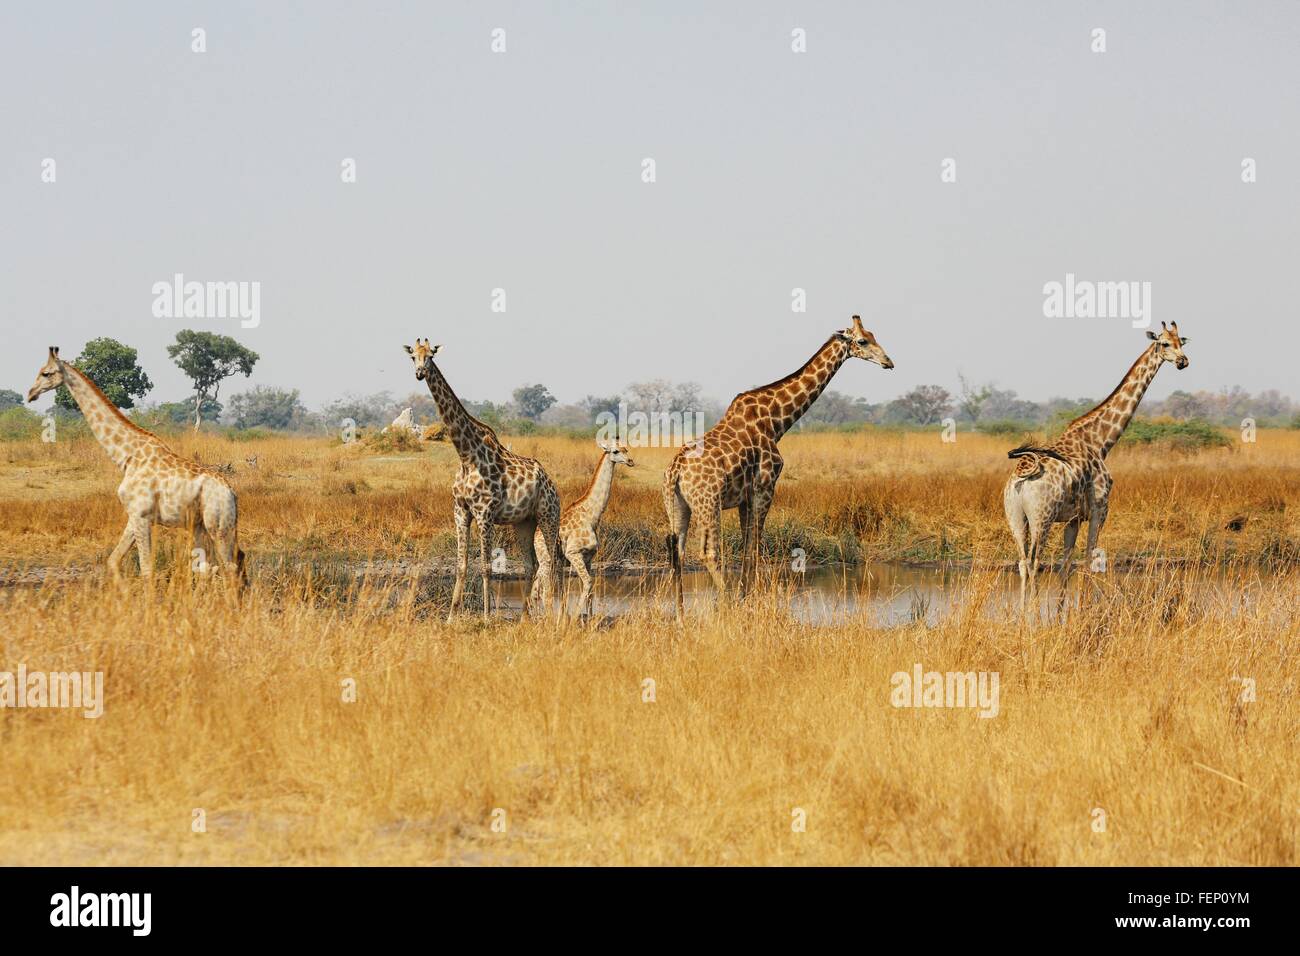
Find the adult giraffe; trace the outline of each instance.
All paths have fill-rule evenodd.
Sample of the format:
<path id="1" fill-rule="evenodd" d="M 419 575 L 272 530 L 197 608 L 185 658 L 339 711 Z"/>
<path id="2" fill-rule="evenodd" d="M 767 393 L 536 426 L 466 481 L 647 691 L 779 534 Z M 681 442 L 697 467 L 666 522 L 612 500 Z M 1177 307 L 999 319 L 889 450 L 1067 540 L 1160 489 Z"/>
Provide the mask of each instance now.
<path id="1" fill-rule="evenodd" d="M 439 410 L 439 414 L 460 460 L 459 472 L 452 487 L 454 514 L 457 536 L 457 570 L 448 618 L 450 624 L 462 602 L 468 567 L 468 540 L 471 521 L 479 526 L 484 620 L 490 616 L 491 541 L 496 524 L 513 525 L 525 565 L 524 614 L 530 614 L 539 586 L 544 607 L 549 607 L 557 590 L 558 535 L 560 519 L 560 500 L 554 484 L 537 460 L 512 453 L 502 445 L 493 429 L 469 415 L 432 359 L 442 347 L 417 339 L 414 346 L 404 346 L 414 363 L 417 380 L 425 381 Z M 559 614 L 564 612 L 562 599 Z"/>
<path id="2" fill-rule="evenodd" d="M 702 549 L 706 566 L 720 595 L 725 589 L 720 547 L 721 511 L 738 507 L 742 534 L 742 564 L 740 592 L 743 598 L 756 572 L 762 530 L 784 462 L 776 446 L 782 436 L 809 408 L 848 358 L 859 358 L 892 370 L 894 364 L 856 314 L 849 327 L 834 333 L 801 368 L 777 382 L 736 395 L 720 421 L 701 438 L 683 447 L 671 461 L 664 478 L 663 497 L 671 530 L 667 542 L 674 583 L 678 621 L 683 618 L 682 569 L 691 517 L 698 512 L 702 529 Z"/>
<path id="3" fill-rule="evenodd" d="M 1036 597 L 1039 555 L 1053 523 L 1065 522 L 1063 540 L 1062 589 L 1069 581 L 1076 538 L 1083 519 L 1088 521 L 1087 555 L 1092 556 L 1107 515 L 1113 481 L 1105 465 L 1106 456 L 1125 430 L 1146 391 L 1164 362 L 1173 362 L 1180 371 L 1190 364 L 1181 347 L 1189 340 L 1180 336 L 1176 322 L 1167 328 L 1163 322 L 1160 335 L 1148 330 L 1149 345 L 1110 395 L 1095 408 L 1071 422 L 1060 437 L 1045 446 L 1022 445 L 1008 452 L 1008 457 L 1018 461 L 1004 489 L 1004 510 L 1019 553 L 1020 605 L 1024 611 L 1027 587 L 1031 597 Z"/>
<path id="4" fill-rule="evenodd" d="M 137 548 L 142 579 L 150 580 L 153 569 L 151 530 L 154 523 L 169 527 L 189 527 L 203 568 L 212 556 L 233 573 L 237 590 L 245 584 L 244 555 L 237 545 L 237 496 L 225 479 L 211 469 L 175 454 L 161 439 L 131 422 L 103 393 L 92 380 L 73 365 L 59 359 L 59 348 L 51 345 L 46 362 L 26 398 L 31 403 L 42 394 L 63 385 L 67 387 L 95 437 L 124 476 L 116 492 L 127 514 L 127 524 L 107 563 L 111 577 L 120 578 L 120 564 L 133 543 Z"/>

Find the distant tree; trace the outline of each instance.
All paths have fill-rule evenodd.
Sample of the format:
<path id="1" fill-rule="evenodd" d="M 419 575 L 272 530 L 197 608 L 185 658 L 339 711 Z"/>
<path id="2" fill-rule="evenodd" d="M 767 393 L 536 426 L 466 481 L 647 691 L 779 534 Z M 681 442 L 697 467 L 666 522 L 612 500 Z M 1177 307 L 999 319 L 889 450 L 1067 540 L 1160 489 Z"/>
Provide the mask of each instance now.
<path id="1" fill-rule="evenodd" d="M 993 387 L 991 383 L 976 387 L 964 374 L 959 373 L 960 396 L 958 402 L 958 406 L 961 412 L 973 425 L 978 422 L 982 408 L 993 393 Z"/>
<path id="2" fill-rule="evenodd" d="M 632 410 L 648 413 L 658 411 L 672 411 L 672 401 L 674 390 L 672 383 L 664 379 L 656 379 L 632 383 L 626 387 L 627 403 Z"/>
<path id="3" fill-rule="evenodd" d="M 161 403 L 146 409 L 139 409 L 139 411 L 158 418 L 172 425 L 182 425 L 191 423 L 195 420 L 194 396 L 174 402 Z M 205 399 L 201 411 L 203 420 L 216 421 L 220 416 L 223 408 L 221 404 L 211 399 Z"/>
<path id="4" fill-rule="evenodd" d="M 593 424 L 601 414 L 607 413 L 614 416 L 618 415 L 619 406 L 622 398 L 618 395 L 600 397 L 600 396 L 587 395 L 577 404 L 585 409 L 590 420 Z"/>
<path id="5" fill-rule="evenodd" d="M 123 410 L 134 407 L 134 399 L 142 397 L 152 389 L 152 383 L 137 362 L 137 350 L 111 338 L 101 337 L 88 341 L 81 353 L 72 363 L 92 380 L 112 403 Z M 79 407 L 66 386 L 60 386 L 55 393 L 55 405 L 68 411 L 79 412 Z"/>
<path id="6" fill-rule="evenodd" d="M 220 385 L 226 378 L 240 372 L 248 377 L 260 356 L 229 337 L 213 333 L 183 330 L 176 335 L 176 343 L 167 347 L 168 354 L 194 384 L 195 396 L 195 410 L 194 429 L 198 429 L 202 420 L 203 403 L 207 400 L 218 401 Z"/>
<path id="7" fill-rule="evenodd" d="M 1182 390 L 1176 390 L 1160 405 L 1163 413 L 1177 419 L 1185 420 L 1206 418 L 1209 410 L 1206 402 L 1198 395 Z"/>
<path id="8" fill-rule="evenodd" d="M 1018 422 L 1028 425 L 1042 421 L 1044 411 L 1038 404 L 1031 401 L 1019 399 L 1015 391 L 992 388 L 981 410 L 981 418 L 987 421 Z"/>
<path id="9" fill-rule="evenodd" d="M 594 419 L 587 407 L 582 404 L 558 404 L 553 406 L 545 412 L 540 421 L 545 425 L 574 430 L 585 430 L 594 423 Z"/>
<path id="10" fill-rule="evenodd" d="M 304 409 L 299 400 L 299 390 L 289 390 L 260 385 L 248 391 L 231 396 L 229 410 L 235 427 L 240 430 L 257 427 L 279 430 L 290 429 Z"/>
<path id="11" fill-rule="evenodd" d="M 24 398 L 20 393 L 9 389 L 0 389 L 0 412 L 13 407 L 22 407 L 24 403 Z"/>
<path id="12" fill-rule="evenodd" d="M 330 430 L 337 429 L 345 419 L 350 419 L 358 426 L 387 426 L 399 412 L 391 394 L 385 390 L 368 396 L 350 394 L 327 405 L 322 411 L 325 427 Z"/>
<path id="13" fill-rule="evenodd" d="M 538 384 L 522 386 L 514 390 L 512 396 L 520 414 L 525 418 L 535 422 L 549 408 L 557 401 L 544 385 Z"/>
<path id="14" fill-rule="evenodd" d="M 828 389 L 815 401 L 802 418 L 801 422 L 835 425 L 865 421 L 869 414 L 869 406 L 864 399 L 852 397 L 842 392 Z"/>
<path id="15" fill-rule="evenodd" d="M 947 411 L 951 409 L 951 394 L 939 385 L 922 385 L 916 387 L 892 403 L 904 419 L 919 425 L 928 425 L 937 421 Z"/>

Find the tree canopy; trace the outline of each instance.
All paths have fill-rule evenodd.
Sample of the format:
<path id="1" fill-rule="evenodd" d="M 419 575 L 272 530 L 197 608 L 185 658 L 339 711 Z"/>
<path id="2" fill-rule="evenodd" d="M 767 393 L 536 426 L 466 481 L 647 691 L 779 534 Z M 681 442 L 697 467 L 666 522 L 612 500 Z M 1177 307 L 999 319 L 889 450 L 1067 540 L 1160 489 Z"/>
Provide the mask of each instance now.
<path id="1" fill-rule="evenodd" d="M 152 389 L 152 383 L 137 362 L 137 350 L 111 338 L 101 337 L 88 341 L 81 353 L 72 363 L 95 383 L 109 400 L 120 409 L 134 408 L 136 398 L 142 397 Z M 55 406 L 70 411 L 79 411 L 78 405 L 66 386 L 60 386 L 55 393 Z"/>
<path id="2" fill-rule="evenodd" d="M 202 421 L 202 407 L 206 400 L 216 401 L 223 380 L 239 372 L 248 377 L 260 356 L 228 336 L 191 330 L 183 330 L 177 333 L 175 344 L 167 346 L 169 356 L 194 384 L 195 396 L 195 430 Z"/>

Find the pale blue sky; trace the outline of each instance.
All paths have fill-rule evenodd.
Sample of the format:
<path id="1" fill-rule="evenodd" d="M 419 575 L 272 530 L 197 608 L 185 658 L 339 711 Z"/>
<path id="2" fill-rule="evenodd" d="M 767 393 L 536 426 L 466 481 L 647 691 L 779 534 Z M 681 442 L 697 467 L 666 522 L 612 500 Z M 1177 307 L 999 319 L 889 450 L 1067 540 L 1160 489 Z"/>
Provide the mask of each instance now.
<path id="1" fill-rule="evenodd" d="M 609 3 L 80 3 L 7 4 L 0 13 L 0 310 L 4 324 L 0 387 L 26 390 L 51 343 L 73 356 L 89 337 L 111 335 L 136 347 L 156 387 L 149 400 L 179 399 L 189 389 L 164 347 L 186 325 L 231 334 L 263 355 L 253 379 L 227 383 L 225 395 L 257 382 L 299 388 L 311 406 L 346 393 L 419 388 L 401 346 L 422 335 L 444 344 L 443 371 L 465 397 L 503 399 L 523 381 L 543 381 L 565 402 L 653 377 L 698 381 L 717 399 L 788 373 L 857 311 L 898 364 L 891 374 L 854 362 L 832 387 L 879 402 L 921 382 L 955 386 L 957 369 L 1034 398 L 1106 394 L 1146 342 L 1124 319 L 1044 319 L 1042 285 L 1065 277 L 1152 282 L 1155 319 L 1176 320 L 1191 339 L 1187 372 L 1164 371 L 1151 392 L 1233 386 L 1294 392 L 1293 354 L 1299 342 L 1291 288 L 1300 241 L 1300 4 L 1292 2 L 990 3 Z M 150 286 L 178 271 L 193 279 L 261 281 L 262 325 L 154 318 Z M 808 313 L 790 312 L 791 288 L 807 289 Z M 1241 183 L 1241 158 L 1257 159 L 1258 183 Z M 342 158 L 356 157 L 358 183 L 340 182 Z M 208 53 L 191 53 L 190 30 L 206 28 Z M 492 288 L 507 289 L 508 312 L 489 311 Z M 807 54 L 790 52 L 792 28 L 807 30 Z M 958 182 L 939 182 L 944 157 L 957 159 Z M 1090 52 L 1092 28 L 1107 29 L 1107 53 Z M 640 182 L 642 158 L 656 159 L 658 182 Z M 490 52 L 492 28 L 506 29 L 507 53 Z M 56 158 L 57 183 L 40 182 L 43 158 Z"/>

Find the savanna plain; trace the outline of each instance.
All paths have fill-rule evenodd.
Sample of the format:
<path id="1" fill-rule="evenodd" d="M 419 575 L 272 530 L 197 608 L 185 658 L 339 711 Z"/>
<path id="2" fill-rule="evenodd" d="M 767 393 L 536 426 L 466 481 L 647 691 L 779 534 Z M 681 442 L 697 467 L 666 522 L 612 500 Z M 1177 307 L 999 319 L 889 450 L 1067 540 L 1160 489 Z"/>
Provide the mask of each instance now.
<path id="1" fill-rule="evenodd" d="M 449 489 L 457 459 L 446 442 L 342 443 L 336 439 L 181 433 L 167 438 L 177 452 L 232 467 L 252 585 L 238 603 L 220 581 L 189 573 L 189 538 L 157 529 L 155 582 L 108 582 L 101 567 L 123 526 L 116 471 L 92 438 L 0 442 L 0 670 L 104 672 L 104 715 L 93 720 L 67 709 L 0 709 L 0 864 L 618 864 L 1295 865 L 1297 856 L 1300 744 L 1296 643 L 1300 608 L 1300 431 L 1262 429 L 1254 442 L 1197 450 L 1122 444 L 1110 457 L 1116 485 L 1103 537 L 1106 571 L 1082 563 L 1067 601 L 1021 619 L 1006 598 L 1016 574 L 1000 499 L 1012 439 L 962 432 L 948 444 L 934 431 L 794 433 L 781 443 L 786 465 L 763 544 L 764 582 L 746 601 L 695 601 L 681 627 L 667 608 L 661 479 L 672 449 L 634 449 L 636 467 L 618 473 L 597 559 L 605 581 L 640 574 L 648 598 L 600 613 L 591 625 L 468 613 L 445 624 L 454 540 Z M 850 581 L 890 564 L 952 568 L 959 597 L 942 613 L 886 622 L 868 608 L 817 622 L 791 613 L 802 579 L 790 569 L 795 549 Z M 994 718 L 967 708 L 900 708 L 891 704 L 892 674 L 923 670 L 998 673 L 1001 703 Z M 589 439 L 512 435 L 513 450 L 540 458 L 569 501 L 585 489 L 598 453 Z M 732 512 L 724 532 L 733 582 L 740 535 Z M 501 535 L 510 570 L 517 570 L 511 535 Z"/>

